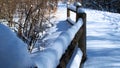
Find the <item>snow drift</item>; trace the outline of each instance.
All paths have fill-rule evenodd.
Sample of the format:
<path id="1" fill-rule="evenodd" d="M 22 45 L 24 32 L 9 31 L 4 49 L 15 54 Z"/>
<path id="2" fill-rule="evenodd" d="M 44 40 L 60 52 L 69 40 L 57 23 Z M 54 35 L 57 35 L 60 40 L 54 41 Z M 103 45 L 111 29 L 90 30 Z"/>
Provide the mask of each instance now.
<path id="1" fill-rule="evenodd" d="M 7 27 L 1 24 L 0 25 L 0 68 L 31 68 L 35 66 L 35 65 L 32 61 L 29 55 L 30 55 L 27 50 L 27 48 L 25 44 L 18 38 L 14 32 L 13 32 Z"/>

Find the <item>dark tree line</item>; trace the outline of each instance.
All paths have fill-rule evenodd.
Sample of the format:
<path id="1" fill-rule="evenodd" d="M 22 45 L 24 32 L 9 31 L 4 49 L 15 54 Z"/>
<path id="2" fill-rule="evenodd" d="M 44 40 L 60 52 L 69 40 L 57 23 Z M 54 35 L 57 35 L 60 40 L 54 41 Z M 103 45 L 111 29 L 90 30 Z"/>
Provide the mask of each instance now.
<path id="1" fill-rule="evenodd" d="M 107 11 L 120 13 L 120 0 L 83 0 L 83 3 L 84 7 L 95 9 L 100 10 Z"/>

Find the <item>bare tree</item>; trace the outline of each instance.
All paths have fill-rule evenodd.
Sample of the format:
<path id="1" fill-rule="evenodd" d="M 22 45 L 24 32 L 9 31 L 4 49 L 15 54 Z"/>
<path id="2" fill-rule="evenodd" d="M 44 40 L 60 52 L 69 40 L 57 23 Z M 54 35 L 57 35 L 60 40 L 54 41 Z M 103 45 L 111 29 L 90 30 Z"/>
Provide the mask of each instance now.
<path id="1" fill-rule="evenodd" d="M 40 35 L 40 33 L 43 34 L 43 32 L 49 27 L 45 27 L 46 23 L 47 22 L 51 24 L 53 24 L 50 21 L 51 13 L 54 13 L 56 11 L 57 7 L 58 0 L 1 0 L 0 3 L 0 18 L 2 19 L 6 19 L 8 22 L 8 26 L 10 27 L 12 26 L 14 21 L 13 20 L 15 15 L 17 15 L 17 16 L 19 20 L 19 21 L 13 24 L 15 25 L 14 28 L 16 29 L 14 29 L 20 39 L 21 38 L 26 44 L 27 42 L 28 48 L 29 49 L 27 50 L 32 51 L 33 47 L 34 49 L 35 44 L 38 39 L 38 38 L 42 38 L 44 36 Z"/>
<path id="2" fill-rule="evenodd" d="M 8 21 L 8 25 L 11 26 L 12 26 L 13 22 L 13 20 L 14 14 L 16 10 L 16 6 L 18 2 L 15 0 L 1 0 L 0 3 L 0 11 L 1 9 L 0 14 L 0 18 L 6 19 Z"/>
<path id="3" fill-rule="evenodd" d="M 19 29 L 18 33 L 19 37 L 24 40 L 24 42 L 28 44 L 28 48 L 31 52 L 33 48 L 34 48 L 35 44 L 38 39 L 38 38 L 42 38 L 42 36 L 38 33 L 43 33 L 47 28 L 46 29 L 44 25 L 47 21 L 48 22 L 51 24 L 50 19 L 51 10 L 52 11 L 56 10 L 54 9 L 57 8 L 57 0 L 50 1 L 46 0 L 42 1 L 44 0 L 40 1 L 42 0 L 37 0 L 33 2 L 30 0 L 29 2 L 29 0 L 26 2 L 21 2 L 19 7 L 22 7 L 18 9 L 21 11 L 20 14 L 20 19 L 19 26 L 18 31 Z M 21 19 L 24 19 L 24 21 L 23 23 Z M 22 4 L 24 5 L 26 6 L 22 6 Z M 51 6 L 53 7 L 50 7 Z"/>

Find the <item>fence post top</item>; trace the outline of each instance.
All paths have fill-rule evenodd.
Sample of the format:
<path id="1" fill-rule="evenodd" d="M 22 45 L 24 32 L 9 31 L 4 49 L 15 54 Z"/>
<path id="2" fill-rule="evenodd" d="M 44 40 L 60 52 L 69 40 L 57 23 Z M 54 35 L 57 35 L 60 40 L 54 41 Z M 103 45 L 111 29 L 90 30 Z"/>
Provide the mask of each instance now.
<path id="1" fill-rule="evenodd" d="M 69 3 L 71 2 L 67 2 L 67 5 L 71 4 Z"/>
<path id="2" fill-rule="evenodd" d="M 83 5 L 79 2 L 76 2 L 73 4 L 77 7 L 81 7 Z"/>

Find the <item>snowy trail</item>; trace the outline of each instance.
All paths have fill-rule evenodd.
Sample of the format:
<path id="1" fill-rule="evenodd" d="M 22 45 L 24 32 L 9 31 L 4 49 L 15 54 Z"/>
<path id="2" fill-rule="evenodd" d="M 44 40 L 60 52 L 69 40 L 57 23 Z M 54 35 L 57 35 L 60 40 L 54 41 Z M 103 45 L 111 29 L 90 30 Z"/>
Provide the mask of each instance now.
<path id="1" fill-rule="evenodd" d="M 120 68 L 120 58 L 119 60 L 120 56 L 120 14 L 111 13 L 98 11 L 94 10 L 87 10 L 89 9 L 85 10 L 87 14 L 87 60 L 84 65 L 84 68 Z"/>

